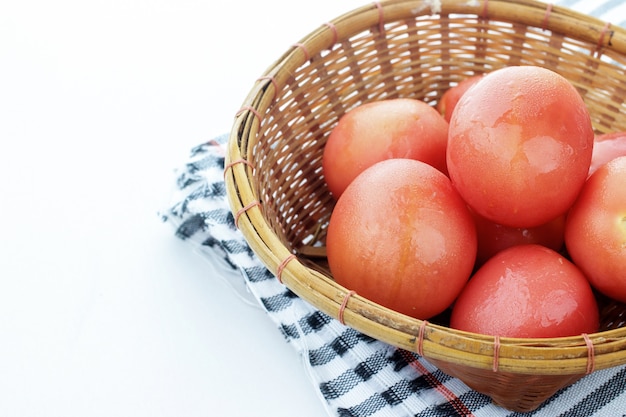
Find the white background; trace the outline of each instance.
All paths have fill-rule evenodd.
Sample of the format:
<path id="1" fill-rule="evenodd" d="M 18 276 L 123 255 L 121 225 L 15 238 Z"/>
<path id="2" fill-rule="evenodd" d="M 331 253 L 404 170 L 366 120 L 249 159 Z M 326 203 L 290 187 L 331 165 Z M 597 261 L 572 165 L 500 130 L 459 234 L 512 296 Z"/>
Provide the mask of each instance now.
<path id="1" fill-rule="evenodd" d="M 320 416 L 326 413 L 299 357 L 260 308 L 246 304 L 219 276 L 219 271 L 173 235 L 173 229 L 156 216 L 170 196 L 174 168 L 186 160 L 190 148 L 230 129 L 233 117 L 257 78 L 294 43 L 325 22 L 365 3 L 355 0 L 321 0 L 297 4 L 286 0 L 243 1 L 183 0 L 0 0 L 0 389 L 0 415 L 4 417 L 140 416 Z"/>
<path id="2" fill-rule="evenodd" d="M 221 271 L 173 236 L 173 229 L 160 221 L 156 213 L 169 201 L 174 169 L 186 160 L 190 148 L 230 129 L 233 118 L 256 79 L 294 43 L 325 22 L 349 10 L 371 2 L 356 0 L 297 2 L 285 0 L 243 1 L 183 0 L 0 0 L 0 417 L 228 416 L 318 417 L 326 413 L 301 360 L 260 308 L 249 305 L 219 276 Z M 587 13 L 597 7 L 594 1 L 579 1 L 576 8 Z"/>

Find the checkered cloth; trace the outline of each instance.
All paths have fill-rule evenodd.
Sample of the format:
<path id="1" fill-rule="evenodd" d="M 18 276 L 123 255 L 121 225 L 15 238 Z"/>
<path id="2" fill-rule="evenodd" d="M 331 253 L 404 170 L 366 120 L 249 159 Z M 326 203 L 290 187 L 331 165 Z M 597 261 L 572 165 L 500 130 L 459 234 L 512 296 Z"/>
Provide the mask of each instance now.
<path id="1" fill-rule="evenodd" d="M 299 298 L 276 279 L 255 256 L 236 227 L 227 201 L 223 174 L 226 134 L 192 149 L 189 158 L 177 172 L 172 205 L 161 212 L 162 219 L 174 226 L 176 236 L 190 242 L 205 255 L 222 261 L 233 273 L 224 274 L 230 279 L 243 280 L 254 297 L 262 306 L 289 343 L 305 358 L 318 389 L 327 402 L 328 409 L 339 417 L 434 417 L 467 416 L 487 417 L 504 416 L 586 416 L 626 417 L 626 366 L 599 371 L 558 392 L 532 413 L 522 414 L 508 411 L 493 404 L 489 397 L 472 390 L 459 380 L 447 375 L 416 354 L 393 347 L 349 328 Z M 626 4 L 619 1 L 564 1 L 560 4 L 597 16 L 616 24 L 624 24 L 626 19 L 614 19 L 620 16 L 626 17 Z"/>

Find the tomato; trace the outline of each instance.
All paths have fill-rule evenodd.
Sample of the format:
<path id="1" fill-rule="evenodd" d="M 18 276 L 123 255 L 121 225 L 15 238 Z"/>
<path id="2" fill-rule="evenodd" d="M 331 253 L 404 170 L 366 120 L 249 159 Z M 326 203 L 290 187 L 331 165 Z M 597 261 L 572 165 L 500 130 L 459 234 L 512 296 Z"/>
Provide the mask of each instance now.
<path id="1" fill-rule="evenodd" d="M 352 180 L 366 168 L 377 162 L 392 158 L 403 158 L 416 159 L 427 163 L 446 173 L 446 152 L 448 124 L 434 108 L 419 100 L 403 98 L 371 102 L 361 105 L 346 113 L 330 133 L 323 154 L 322 167 L 326 182 L 333 196 L 337 199 Z"/>
<path id="2" fill-rule="evenodd" d="M 478 245 L 477 252 L 477 265 L 480 266 L 491 257 L 502 250 L 514 246 L 524 244 L 539 244 L 545 246 L 558 252 L 563 248 L 564 242 L 565 214 L 547 223 L 538 226 L 526 228 L 512 227 L 497 224 L 478 215 L 474 214 L 477 232 Z"/>
<path id="3" fill-rule="evenodd" d="M 461 81 L 456 85 L 446 90 L 437 104 L 437 109 L 446 121 L 450 121 L 452 113 L 457 103 L 463 94 L 480 79 L 484 76 L 481 74 L 472 76 Z"/>
<path id="4" fill-rule="evenodd" d="M 554 251 L 539 245 L 532 244 L 515 246 L 502 251 L 485 263 L 473 276 L 456 301 L 452 310 L 450 326 L 456 329 L 495 336 L 510 337 L 536 338 L 570 336 L 596 332 L 599 327 L 599 310 L 591 286 L 581 271 L 572 263 Z"/>
<path id="5" fill-rule="evenodd" d="M 445 175 L 426 163 L 408 159 L 391 159 L 377 163 L 365 170 L 350 184 L 339 198 L 330 217 L 326 240 L 329 269 L 337 283 L 383 306 L 419 319 L 427 319 L 444 311 L 458 295 L 472 272 L 476 250 L 476 236 L 473 220 L 465 204 Z"/>
<path id="6" fill-rule="evenodd" d="M 496 223 L 513 227 L 534 227 L 548 222 L 565 213 L 574 201 L 586 179 L 591 159 L 594 135 L 588 110 L 575 88 L 563 77 L 550 70 L 533 66 L 518 66 L 499 69 L 487 74 L 462 96 L 457 105 L 450 121 L 447 154 L 447 166 L 452 182 L 471 208 L 482 216 Z"/>
<path id="7" fill-rule="evenodd" d="M 593 174 L 600 166 L 619 156 L 626 156 L 626 132 L 613 132 L 596 136 L 593 149 L 591 165 L 589 171 L 589 175 Z"/>
<path id="8" fill-rule="evenodd" d="M 626 302 L 626 155 L 614 159 L 598 168 L 589 178 L 568 215 L 565 230 L 565 243 L 572 260 L 581 268 L 596 289 L 607 296 L 622 302 Z"/>

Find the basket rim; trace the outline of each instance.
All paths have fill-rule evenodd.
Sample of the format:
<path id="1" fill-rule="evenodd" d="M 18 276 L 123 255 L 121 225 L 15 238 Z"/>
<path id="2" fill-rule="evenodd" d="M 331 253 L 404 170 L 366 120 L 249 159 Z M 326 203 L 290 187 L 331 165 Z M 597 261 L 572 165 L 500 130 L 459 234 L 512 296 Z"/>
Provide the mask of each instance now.
<path id="1" fill-rule="evenodd" d="M 464 14 L 486 19 L 495 19 L 520 23 L 571 36 L 569 31 L 576 31 L 576 38 L 598 45 L 598 52 L 607 48 L 626 56 L 626 30 L 590 16 L 563 7 L 534 0 L 487 0 L 470 2 L 461 0 L 435 2 L 422 0 L 383 0 L 350 11 L 319 27 L 289 49 L 265 71 L 253 86 L 245 100 L 241 111 L 236 115 L 228 142 L 225 177 L 227 197 L 238 227 L 252 250 L 266 267 L 287 287 L 302 299 L 358 331 L 400 348 L 419 353 L 425 357 L 476 368 L 523 374 L 581 375 L 626 363 L 626 327 L 578 336 L 536 339 L 502 338 L 461 331 L 403 315 L 372 302 L 341 286 L 325 275 L 308 267 L 285 246 L 264 218 L 252 179 L 254 169 L 246 162 L 252 158 L 250 141 L 254 141 L 261 124 L 261 116 L 271 105 L 275 96 L 293 73 L 313 56 L 333 47 L 335 43 L 382 23 L 392 21 L 410 11 L 413 15 Z M 442 4 L 439 14 L 432 7 L 436 3 Z"/>

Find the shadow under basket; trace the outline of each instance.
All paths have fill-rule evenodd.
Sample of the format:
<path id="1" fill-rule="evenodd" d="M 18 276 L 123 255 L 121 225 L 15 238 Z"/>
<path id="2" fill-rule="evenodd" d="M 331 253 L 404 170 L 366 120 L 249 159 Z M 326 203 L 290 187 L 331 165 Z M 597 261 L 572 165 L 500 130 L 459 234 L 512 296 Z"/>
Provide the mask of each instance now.
<path id="1" fill-rule="evenodd" d="M 445 320 L 428 322 L 411 318 L 385 308 L 335 283 L 324 258 L 326 229 L 334 203 L 322 175 L 322 155 L 326 139 L 340 117 L 350 109 L 370 101 L 408 96 L 435 105 L 443 93 L 466 77 L 513 65 L 535 65 L 549 68 L 564 76 L 577 88 L 588 107 L 596 133 L 626 130 L 626 118 L 620 115 L 626 110 L 626 30 L 564 8 L 530 0 L 512 1 L 432 1 L 398 0 L 371 3 L 323 24 L 291 47 L 255 82 L 235 120 L 229 140 L 225 176 L 229 202 L 237 224 L 254 253 L 280 281 L 301 298 L 358 331 L 402 349 L 416 352 L 451 376 L 458 377 L 470 387 L 491 397 L 497 404 L 514 411 L 532 411 L 558 390 L 594 371 L 626 364 L 626 330 L 623 326 L 624 305 L 601 298 L 602 329 L 598 333 L 564 338 L 534 339 L 497 338 L 454 330 L 446 326 Z"/>

